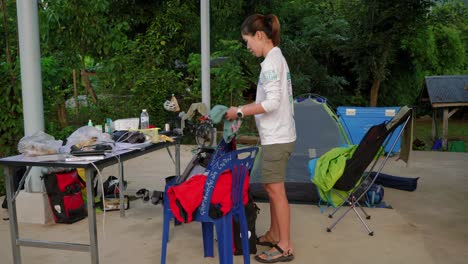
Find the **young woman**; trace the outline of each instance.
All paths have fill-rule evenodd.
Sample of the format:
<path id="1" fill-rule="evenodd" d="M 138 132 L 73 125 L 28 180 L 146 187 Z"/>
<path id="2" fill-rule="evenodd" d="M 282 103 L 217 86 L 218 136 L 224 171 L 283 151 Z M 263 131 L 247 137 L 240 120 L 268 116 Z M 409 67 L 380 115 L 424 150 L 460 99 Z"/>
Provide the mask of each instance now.
<path id="1" fill-rule="evenodd" d="M 256 102 L 247 105 L 229 108 L 226 118 L 230 120 L 249 115 L 255 115 L 256 124 L 259 132 L 263 154 L 262 180 L 269 197 L 271 217 L 270 228 L 263 236 L 259 237 L 258 244 L 271 247 L 272 248 L 254 257 L 258 262 L 270 263 L 290 261 L 294 258 L 293 253 L 293 247 L 290 237 L 290 209 L 286 195 L 284 183 L 287 163 L 290 155 L 293 151 L 296 138 L 295 122 L 293 116 L 293 98 L 291 80 L 288 65 L 279 47 L 280 37 L 280 26 L 278 18 L 274 15 L 265 15 L 255 14 L 248 17 L 241 26 L 242 37 L 251 53 L 257 57 L 264 57 L 257 87 Z"/>

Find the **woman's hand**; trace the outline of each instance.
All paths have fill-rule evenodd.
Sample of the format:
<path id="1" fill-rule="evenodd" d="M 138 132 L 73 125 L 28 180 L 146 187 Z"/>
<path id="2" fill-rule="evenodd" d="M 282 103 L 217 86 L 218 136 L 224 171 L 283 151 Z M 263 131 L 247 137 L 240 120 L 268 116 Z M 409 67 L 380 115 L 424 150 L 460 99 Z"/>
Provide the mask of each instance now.
<path id="1" fill-rule="evenodd" d="M 239 108 L 231 106 L 228 110 L 225 115 L 225 118 L 230 121 L 234 120 L 238 118 L 237 113 L 237 109 Z"/>

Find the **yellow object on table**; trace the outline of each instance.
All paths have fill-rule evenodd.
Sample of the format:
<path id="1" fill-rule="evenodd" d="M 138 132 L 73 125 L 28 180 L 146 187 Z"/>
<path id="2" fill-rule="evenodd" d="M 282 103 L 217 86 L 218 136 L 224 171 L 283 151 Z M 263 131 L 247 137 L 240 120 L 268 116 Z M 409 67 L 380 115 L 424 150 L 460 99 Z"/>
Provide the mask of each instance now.
<path id="1" fill-rule="evenodd" d="M 165 135 L 159 135 L 160 140 L 164 142 L 170 141 L 168 142 L 174 142 L 174 139 Z"/>
<path id="2" fill-rule="evenodd" d="M 146 138 L 146 141 L 150 141 L 153 143 L 158 143 L 159 141 L 159 137 L 158 132 L 160 128 L 150 128 L 148 129 L 141 129 L 135 130 L 144 134 Z"/>

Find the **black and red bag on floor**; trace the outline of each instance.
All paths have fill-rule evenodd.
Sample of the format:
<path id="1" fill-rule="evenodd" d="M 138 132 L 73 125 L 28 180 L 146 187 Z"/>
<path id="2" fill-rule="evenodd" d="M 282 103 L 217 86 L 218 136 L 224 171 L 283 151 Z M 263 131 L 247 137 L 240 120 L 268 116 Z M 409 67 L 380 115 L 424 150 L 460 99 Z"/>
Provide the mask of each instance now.
<path id="1" fill-rule="evenodd" d="M 248 194 L 248 201 L 244 208 L 247 221 L 248 230 L 249 238 L 249 254 L 256 254 L 257 250 L 256 246 L 258 238 L 256 234 L 256 223 L 257 215 L 259 214 L 260 210 L 256 203 L 254 201 L 252 196 L 250 192 Z M 233 255 L 243 255 L 241 235 L 240 228 L 240 223 L 233 217 Z"/>
<path id="2" fill-rule="evenodd" d="M 54 215 L 54 219 L 56 223 L 65 223 L 70 224 L 83 219 L 87 216 L 87 212 L 81 191 L 85 185 L 79 178 L 77 170 L 75 168 L 74 170 L 61 172 L 55 172 L 43 175 L 45 186 L 49 199 L 52 211 Z"/>

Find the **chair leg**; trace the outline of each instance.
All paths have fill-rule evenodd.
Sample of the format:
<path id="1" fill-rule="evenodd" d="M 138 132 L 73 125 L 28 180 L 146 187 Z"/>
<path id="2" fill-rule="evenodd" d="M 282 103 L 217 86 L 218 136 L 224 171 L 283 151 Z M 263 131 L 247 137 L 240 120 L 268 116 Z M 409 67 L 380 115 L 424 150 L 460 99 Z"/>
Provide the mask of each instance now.
<path id="1" fill-rule="evenodd" d="M 330 226 L 326 228 L 327 232 L 331 232 L 331 231 L 338 223 L 352 208 L 351 205 L 344 213 L 340 215 L 340 217 Z"/>
<path id="2" fill-rule="evenodd" d="M 368 235 L 373 236 L 373 232 L 369 227 L 364 221 L 363 219 L 359 213 L 354 206 L 352 208 L 355 213 L 368 232 Z"/>
<path id="3" fill-rule="evenodd" d="M 164 212 L 163 229 L 162 243 L 161 250 L 161 259 L 160 263 L 163 264 L 165 264 L 166 261 L 167 245 L 169 238 L 169 232 L 171 216 L 170 213 L 166 212 Z"/>
<path id="4" fill-rule="evenodd" d="M 224 253 L 223 262 L 221 263 L 232 264 L 233 264 L 233 238 L 232 233 L 233 235 L 233 230 L 232 215 L 227 216 L 223 217 L 223 227 L 224 231 L 223 238 L 224 242 L 223 243 L 223 255 Z"/>
<path id="5" fill-rule="evenodd" d="M 219 264 L 233 264 L 232 237 L 232 218 L 229 214 L 229 216 L 225 216 L 218 220 L 215 224 L 217 234 L 218 244 Z"/>
<path id="6" fill-rule="evenodd" d="M 206 222 L 202 222 L 202 233 L 203 237 L 204 255 L 206 257 L 214 257 L 214 252 L 213 245 L 214 241 L 213 230 L 213 223 Z"/>
<path id="7" fill-rule="evenodd" d="M 344 197 L 337 192 L 336 193 L 333 189 L 332 191 L 339 196 L 342 200 L 342 201 L 335 209 L 332 213 L 328 215 L 329 218 L 333 218 L 333 217 L 345 203 L 351 204 L 350 199 L 349 201 L 350 197 L 348 196 L 349 197 Z"/>
<path id="8" fill-rule="evenodd" d="M 246 212 L 242 211 L 239 216 L 240 229 L 241 233 L 241 237 L 243 254 L 244 264 L 250 264 L 250 256 L 249 239 L 249 235 L 248 226 L 246 220 L 245 213 Z"/>
<path id="9" fill-rule="evenodd" d="M 328 215 L 329 218 L 333 218 L 333 217 L 339 210 L 342 206 L 344 204 L 341 204 L 341 205 L 334 209 L 333 212 Z"/>
<path id="10" fill-rule="evenodd" d="M 351 203 L 349 207 L 331 226 L 327 227 L 327 232 L 331 232 L 331 231 L 346 214 L 352 209 L 355 213 L 368 232 L 369 236 L 373 236 L 373 232 L 365 222 L 357 210 L 356 207 L 357 202 L 356 201 L 352 203 Z M 363 212 L 367 215 L 370 219 L 370 216 L 365 213 L 365 211 Z M 362 211 L 364 209 L 359 205 Z"/>
<path id="11" fill-rule="evenodd" d="M 357 200 L 356 202 L 357 206 L 359 207 L 365 216 L 366 219 L 370 219 L 371 217 L 364 209 Z"/>

